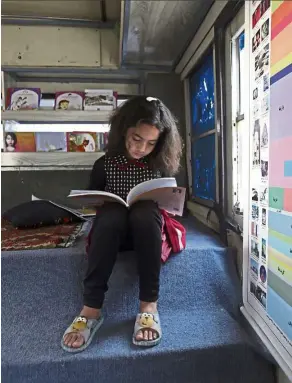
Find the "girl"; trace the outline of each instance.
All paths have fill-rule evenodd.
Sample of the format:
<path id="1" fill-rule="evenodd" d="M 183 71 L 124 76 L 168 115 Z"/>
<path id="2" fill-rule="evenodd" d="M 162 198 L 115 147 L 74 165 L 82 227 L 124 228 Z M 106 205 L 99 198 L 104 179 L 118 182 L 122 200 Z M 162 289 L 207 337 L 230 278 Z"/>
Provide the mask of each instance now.
<path id="1" fill-rule="evenodd" d="M 149 346 L 158 344 L 161 338 L 161 329 L 157 306 L 159 291 L 159 283 L 162 241 L 161 237 L 162 219 L 157 205 L 151 201 L 140 201 L 133 205 L 129 210 L 118 203 L 106 203 L 98 211 L 91 233 L 91 239 L 88 256 L 88 267 L 84 282 L 84 305 L 82 311 L 64 333 L 61 343 L 64 350 L 71 352 L 83 351 L 90 343 L 94 335 L 104 321 L 101 312 L 108 281 L 112 272 L 119 250 L 131 247 L 135 250 L 138 262 L 140 311 L 136 320 L 133 337 L 133 343 L 142 346 Z M 133 187 L 142 182 L 163 176 L 171 176 L 178 172 L 182 148 L 182 144 L 175 120 L 168 108 L 160 100 L 150 97 L 139 96 L 129 100 L 116 110 L 110 121 L 110 129 L 106 154 L 95 162 L 90 178 L 89 189 L 107 191 L 126 199 L 128 193 Z"/>
<path id="2" fill-rule="evenodd" d="M 16 151 L 17 138 L 15 133 L 11 132 L 7 133 L 6 132 L 5 141 L 6 151 L 11 152 Z"/>

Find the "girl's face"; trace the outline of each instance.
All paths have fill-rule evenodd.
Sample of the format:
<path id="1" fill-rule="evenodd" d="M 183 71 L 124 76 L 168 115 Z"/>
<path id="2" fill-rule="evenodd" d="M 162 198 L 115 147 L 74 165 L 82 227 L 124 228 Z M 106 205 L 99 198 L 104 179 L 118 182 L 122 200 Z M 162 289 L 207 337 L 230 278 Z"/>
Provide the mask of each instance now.
<path id="1" fill-rule="evenodd" d="M 9 135 L 7 135 L 6 138 L 6 143 L 8 147 L 12 147 L 14 146 L 14 142 L 13 138 Z"/>
<path id="2" fill-rule="evenodd" d="M 126 140 L 125 144 L 129 157 L 136 159 L 140 159 L 150 154 L 154 149 L 157 143 L 159 136 L 159 130 L 155 126 L 147 124 L 141 124 L 134 128 L 129 128 L 126 135 Z"/>

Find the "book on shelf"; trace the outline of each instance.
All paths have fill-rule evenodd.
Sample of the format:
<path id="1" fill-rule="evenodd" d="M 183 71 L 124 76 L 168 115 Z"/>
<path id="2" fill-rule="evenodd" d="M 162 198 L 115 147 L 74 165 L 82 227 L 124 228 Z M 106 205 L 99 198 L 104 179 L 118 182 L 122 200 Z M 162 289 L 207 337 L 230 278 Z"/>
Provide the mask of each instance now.
<path id="1" fill-rule="evenodd" d="M 128 194 L 126 201 L 115 194 L 103 191 L 93 190 L 72 190 L 68 196 L 69 199 L 79 206 L 90 208 L 100 206 L 106 202 L 114 202 L 119 203 L 127 207 L 129 207 L 136 202 L 143 200 L 152 200 L 158 204 L 159 208 L 163 209 L 172 214 L 182 216 L 184 207 L 186 189 L 182 187 L 178 187 L 175 178 L 160 178 L 143 182 L 135 186 Z"/>
<path id="2" fill-rule="evenodd" d="M 67 133 L 67 144 L 68 152 L 94 152 L 98 151 L 97 142 L 97 137 L 95 132 L 69 132 L 71 133 Z"/>
<path id="3" fill-rule="evenodd" d="M 7 131 L 9 132 L 5 132 L 4 143 L 4 148 L 6 152 L 36 152 L 36 149 L 35 134 L 31 132 L 17 132 Z"/>
<path id="4" fill-rule="evenodd" d="M 77 92 L 71 91 L 73 92 L 57 92 L 55 95 L 55 109 L 58 110 L 82 110 L 83 106 L 84 92 Z"/>
<path id="5" fill-rule="evenodd" d="M 117 93 L 112 90 L 95 90 L 91 89 L 93 90 L 85 90 L 84 103 L 84 110 L 105 111 L 111 111 L 115 109 L 116 107 L 116 103 Z"/>
<path id="6" fill-rule="evenodd" d="M 106 132 L 102 132 L 104 133 L 97 133 L 97 150 L 100 151 L 104 151 L 106 146 L 107 146 L 108 140 L 108 133 Z"/>
<path id="7" fill-rule="evenodd" d="M 36 148 L 37 152 L 67 152 L 67 140 L 66 133 L 58 132 L 37 132 L 35 133 L 36 143 Z"/>
<path id="8" fill-rule="evenodd" d="M 6 105 L 6 109 L 15 111 L 20 110 L 35 110 L 39 108 L 41 96 L 41 92 L 40 88 L 8 88 L 7 90 Z"/>

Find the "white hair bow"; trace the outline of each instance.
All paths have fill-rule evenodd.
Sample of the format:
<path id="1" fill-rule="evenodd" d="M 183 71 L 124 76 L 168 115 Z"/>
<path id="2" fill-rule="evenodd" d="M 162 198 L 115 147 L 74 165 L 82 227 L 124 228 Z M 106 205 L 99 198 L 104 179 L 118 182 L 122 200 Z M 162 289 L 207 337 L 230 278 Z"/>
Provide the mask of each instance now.
<path id="1" fill-rule="evenodd" d="M 157 101 L 159 99 L 152 97 L 148 97 L 145 99 L 149 102 L 153 101 Z"/>

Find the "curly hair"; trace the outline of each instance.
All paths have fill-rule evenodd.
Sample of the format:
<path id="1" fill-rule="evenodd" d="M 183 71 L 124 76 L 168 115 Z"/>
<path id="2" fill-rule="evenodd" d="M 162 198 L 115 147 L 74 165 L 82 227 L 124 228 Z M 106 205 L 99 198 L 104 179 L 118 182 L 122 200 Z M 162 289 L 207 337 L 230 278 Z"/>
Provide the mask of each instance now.
<path id="1" fill-rule="evenodd" d="M 182 141 L 177 126 L 177 122 L 171 112 L 159 99 L 143 96 L 137 96 L 128 100 L 115 110 L 110 119 L 110 129 L 106 151 L 109 156 L 114 156 L 122 153 L 126 154 L 125 138 L 128 129 L 143 123 L 155 126 L 159 131 L 159 136 L 158 141 L 154 149 L 147 157 L 149 162 L 149 166 L 154 170 L 159 170 L 164 176 L 172 176 L 178 172 L 180 165 L 180 160 L 182 153 Z"/>

